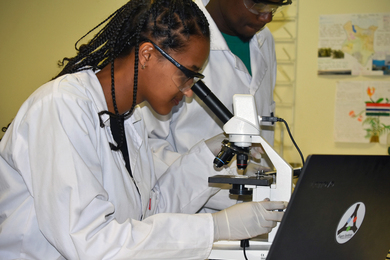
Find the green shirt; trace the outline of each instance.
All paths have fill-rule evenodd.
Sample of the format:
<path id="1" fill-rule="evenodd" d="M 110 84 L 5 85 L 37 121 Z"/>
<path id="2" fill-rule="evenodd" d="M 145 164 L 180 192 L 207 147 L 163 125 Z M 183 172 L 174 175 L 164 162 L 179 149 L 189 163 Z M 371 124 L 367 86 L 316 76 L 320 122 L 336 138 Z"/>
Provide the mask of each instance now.
<path id="1" fill-rule="evenodd" d="M 249 74 L 252 75 L 251 71 L 250 60 L 250 54 L 249 41 L 247 42 L 243 42 L 239 37 L 235 36 L 228 35 L 224 33 L 222 33 L 222 34 L 226 41 L 229 48 L 232 52 L 234 54 L 240 58 L 248 70 Z"/>

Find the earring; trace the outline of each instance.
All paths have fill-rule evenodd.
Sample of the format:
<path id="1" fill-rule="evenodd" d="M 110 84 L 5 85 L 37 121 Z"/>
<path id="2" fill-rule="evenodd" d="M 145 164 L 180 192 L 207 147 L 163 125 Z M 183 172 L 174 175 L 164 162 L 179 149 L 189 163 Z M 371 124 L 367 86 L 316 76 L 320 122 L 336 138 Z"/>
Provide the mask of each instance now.
<path id="1" fill-rule="evenodd" d="M 141 69 L 145 69 L 146 65 L 144 63 L 141 67 Z"/>

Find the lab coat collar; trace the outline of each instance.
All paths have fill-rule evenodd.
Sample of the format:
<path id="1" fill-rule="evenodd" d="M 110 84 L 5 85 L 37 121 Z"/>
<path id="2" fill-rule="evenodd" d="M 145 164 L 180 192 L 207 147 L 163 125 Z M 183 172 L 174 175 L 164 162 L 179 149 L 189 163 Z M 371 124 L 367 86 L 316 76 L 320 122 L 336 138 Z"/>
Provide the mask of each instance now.
<path id="1" fill-rule="evenodd" d="M 241 71 L 247 71 L 247 70 L 244 64 L 232 53 L 227 44 L 226 41 L 222 35 L 216 24 L 209 13 L 205 7 L 209 1 L 207 0 L 203 0 L 203 3 L 199 0 L 196 1 L 196 2 L 204 13 L 209 23 L 210 33 L 210 51 L 227 51 L 231 55 L 234 60 L 235 68 Z"/>
<path id="2" fill-rule="evenodd" d="M 205 6 L 208 4 L 209 0 L 195 0 L 196 3 L 205 15 L 209 23 L 210 33 L 210 51 L 228 51 L 233 57 L 235 61 L 235 68 L 239 70 L 248 72 L 246 67 L 243 62 L 236 57 L 230 50 L 222 34 L 218 28 L 216 24 L 207 10 Z M 263 45 L 266 39 L 266 38 L 262 32 L 264 30 L 269 30 L 264 27 L 263 29 L 256 33 L 254 37 L 250 40 L 250 44 L 251 48 L 255 47 L 259 50 Z"/>
<path id="3" fill-rule="evenodd" d="M 229 51 L 228 45 L 223 37 L 216 24 L 209 13 L 208 12 L 205 6 L 206 6 L 209 1 L 210 0 L 196 0 L 195 2 L 199 7 L 201 10 L 205 15 L 208 21 L 210 30 L 210 49 L 211 51 L 216 50 L 225 50 Z"/>
<path id="4" fill-rule="evenodd" d="M 91 88 L 88 89 L 90 94 L 91 94 L 93 100 L 97 107 L 98 111 L 106 111 L 108 110 L 107 105 L 103 91 L 99 81 L 96 75 L 97 72 L 95 72 L 91 70 L 86 70 L 80 73 L 85 73 L 86 77 L 81 76 L 80 79 L 86 87 L 87 86 L 89 85 L 94 86 L 100 86 Z M 138 113 L 136 109 L 135 110 L 132 115 L 128 120 L 134 124 L 142 119 L 139 112 Z M 109 123 L 110 116 L 107 114 L 100 115 L 101 122 L 105 125 L 103 126 L 109 127 L 110 125 L 110 121 Z M 90 82 L 85 82 L 88 81 Z"/>
<path id="5" fill-rule="evenodd" d="M 265 36 L 266 32 L 264 32 L 269 30 L 265 25 L 262 29 L 255 34 L 255 37 L 252 38 L 251 41 L 255 40 L 257 42 L 259 50 L 260 48 L 261 50 L 261 48 L 265 42 L 266 41 L 266 37 Z"/>
<path id="6" fill-rule="evenodd" d="M 206 8 L 207 3 L 208 4 L 210 0 L 195 0 L 195 2 L 199 7 L 205 15 L 209 23 L 210 30 L 211 36 L 211 47 L 210 45 L 211 50 L 229 50 L 228 45 L 227 45 L 225 40 L 211 16 L 208 12 Z M 263 29 L 256 33 L 254 37 L 250 40 L 252 41 L 256 40 L 258 44 L 258 47 L 261 48 L 266 38 L 265 39 L 264 35 L 260 32 L 266 28 L 264 27 Z"/>
<path id="7" fill-rule="evenodd" d="M 137 107 L 136 107 L 133 112 L 129 119 L 125 120 L 128 121 L 129 121 L 133 124 L 134 124 L 142 120 L 142 118 L 139 111 L 138 111 Z M 105 127 L 109 127 L 110 125 L 110 116 L 107 114 L 104 114 L 100 115 L 101 120 Z"/>

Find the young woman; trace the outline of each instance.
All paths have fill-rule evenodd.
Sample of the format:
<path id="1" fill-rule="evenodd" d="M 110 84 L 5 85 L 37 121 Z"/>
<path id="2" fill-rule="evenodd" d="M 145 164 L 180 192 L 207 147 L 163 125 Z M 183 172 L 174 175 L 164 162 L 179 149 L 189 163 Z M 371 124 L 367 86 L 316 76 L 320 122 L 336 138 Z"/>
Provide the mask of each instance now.
<path id="1" fill-rule="evenodd" d="M 178 214 L 183 213 L 195 213 L 216 190 L 204 187 L 208 180 L 186 175 L 172 167 L 158 179 L 154 173 L 153 161 L 141 115 L 135 105 L 146 100 L 157 113 L 166 114 L 186 95 L 192 95 L 190 88 L 195 80 L 203 77 L 200 72 L 208 56 L 209 48 L 209 31 L 207 21 L 203 14 L 191 0 L 132 0 L 116 11 L 100 25 L 106 24 L 87 44 L 80 47 L 75 57 L 64 59 L 65 67 L 57 77 L 39 88 L 23 105 L 0 143 L 0 259 L 203 259 L 208 257 L 213 242 L 219 239 L 245 239 L 267 232 L 281 219 L 282 213 L 271 210 L 285 207 L 284 203 L 267 202 L 259 203 L 243 203 L 214 214 Z"/>

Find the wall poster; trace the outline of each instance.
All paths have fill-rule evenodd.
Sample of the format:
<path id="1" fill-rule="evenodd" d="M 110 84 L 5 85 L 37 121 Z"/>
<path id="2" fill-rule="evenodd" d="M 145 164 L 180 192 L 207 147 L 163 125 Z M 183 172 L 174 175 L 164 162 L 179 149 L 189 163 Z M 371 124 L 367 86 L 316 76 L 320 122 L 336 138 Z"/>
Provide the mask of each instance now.
<path id="1" fill-rule="evenodd" d="M 322 15 L 319 19 L 318 69 L 318 75 L 390 75 L 390 13 L 378 13 L 376 14 L 353 14 L 331 15 Z"/>
<path id="2" fill-rule="evenodd" d="M 335 142 L 371 143 L 378 143 L 385 144 L 390 141 L 390 81 L 341 81 L 337 83 L 335 106 L 334 138 Z"/>

